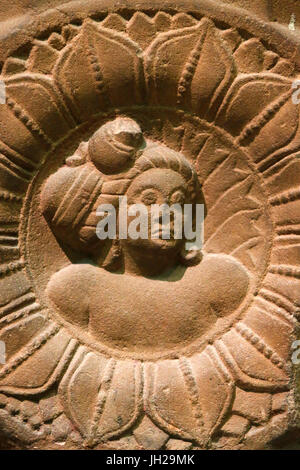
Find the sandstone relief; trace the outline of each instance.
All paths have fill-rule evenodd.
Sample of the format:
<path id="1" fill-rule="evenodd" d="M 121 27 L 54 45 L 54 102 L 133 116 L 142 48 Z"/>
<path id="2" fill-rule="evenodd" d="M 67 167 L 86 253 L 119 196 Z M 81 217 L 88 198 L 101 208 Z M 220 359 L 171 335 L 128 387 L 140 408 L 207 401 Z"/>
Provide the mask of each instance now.
<path id="1" fill-rule="evenodd" d="M 10 51 L 2 66 L 1 79 L 5 86 L 5 104 L 0 106 L 0 342 L 5 346 L 0 363 L 0 430 L 6 443 L 17 448 L 56 449 L 61 444 L 70 449 L 262 449 L 288 438 L 297 428 L 297 371 L 292 359 L 300 309 L 300 189 L 300 132 L 296 82 L 300 61 L 296 40 L 289 33 L 251 17 L 241 26 L 228 5 L 224 19 L 212 1 L 189 11 L 173 9 L 137 9 L 132 0 L 126 10 L 113 6 L 110 11 L 73 11 L 68 20 L 52 19 L 50 28 L 38 29 L 30 40 Z M 99 204 L 111 204 L 119 215 L 122 196 L 132 205 L 144 204 L 148 221 L 152 204 L 190 205 L 194 221 L 197 205 L 203 206 L 203 246 L 187 251 L 186 238 L 175 238 L 174 218 L 169 220 L 170 239 L 163 239 L 163 221 L 156 237 L 99 239 L 97 231 Z"/>

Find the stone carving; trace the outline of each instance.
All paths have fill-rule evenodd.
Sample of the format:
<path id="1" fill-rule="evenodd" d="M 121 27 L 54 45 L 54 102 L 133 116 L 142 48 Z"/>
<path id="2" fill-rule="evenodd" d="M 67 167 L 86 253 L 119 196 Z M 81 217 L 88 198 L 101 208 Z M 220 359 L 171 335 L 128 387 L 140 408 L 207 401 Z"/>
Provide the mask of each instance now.
<path id="1" fill-rule="evenodd" d="M 299 65 L 291 39 L 286 54 L 277 45 L 278 30 L 272 29 L 267 39 L 260 37 L 260 29 L 247 31 L 204 12 L 187 13 L 155 12 L 151 16 L 132 7 L 131 14 L 117 11 L 74 21 L 34 39 L 25 52 L 10 53 L 1 70 L 6 86 L 7 106 L 0 106 L 0 302 L 1 339 L 6 344 L 6 363 L 0 366 L 0 423 L 6 437 L 21 446 L 48 448 L 64 441 L 69 448 L 183 449 L 222 448 L 264 448 L 293 428 L 294 403 L 291 352 L 299 310 L 299 147 L 299 107 L 292 102 L 293 84 Z M 183 250 L 184 240 L 132 240 L 100 241 L 96 235 L 96 210 L 101 201 L 118 205 L 118 196 L 125 194 L 130 202 L 173 201 L 206 204 L 204 250 L 187 255 Z"/>
<path id="2" fill-rule="evenodd" d="M 174 240 L 174 220 L 171 221 L 171 239 L 151 239 L 151 204 L 189 204 L 203 201 L 196 172 L 184 157 L 162 145 L 147 143 L 143 150 L 138 150 L 144 145 L 141 132 L 134 122 L 119 118 L 96 132 L 86 147 L 88 155 L 77 160 L 75 156 L 66 161 L 80 166 L 61 169 L 49 179 L 42 193 L 42 208 L 54 232 L 58 233 L 61 243 L 67 242 L 66 232 L 70 237 L 70 244 L 75 249 L 82 244 L 82 252 L 88 250 L 90 256 L 99 261 L 101 248 L 107 252 L 103 262 L 106 270 L 82 262 L 68 266 L 53 275 L 47 287 L 48 296 L 54 307 L 69 322 L 89 332 L 92 337 L 100 342 L 121 350 L 144 353 L 177 349 L 180 345 L 202 336 L 218 319 L 233 313 L 245 298 L 249 284 L 249 276 L 244 268 L 231 257 L 222 255 L 206 255 L 202 260 L 199 253 L 185 253 L 185 238 Z M 116 240 L 108 247 L 101 247 L 96 235 L 96 210 L 99 205 L 115 199 L 114 206 L 118 205 L 118 196 L 126 195 L 129 205 L 143 203 L 149 210 L 149 238 Z M 117 161 L 121 169 L 130 159 L 132 166 L 128 172 L 112 180 L 95 169 L 95 165 L 101 168 L 113 170 L 118 173 Z M 197 264 L 193 269 L 176 269 L 180 265 Z M 72 232 L 73 228 L 79 233 L 75 238 Z M 126 141 L 134 143 L 129 147 L 124 145 Z M 117 274 L 109 273 L 107 269 L 113 269 Z M 128 160 L 124 164 L 125 154 Z M 102 293 L 99 299 L 98 292 Z"/>

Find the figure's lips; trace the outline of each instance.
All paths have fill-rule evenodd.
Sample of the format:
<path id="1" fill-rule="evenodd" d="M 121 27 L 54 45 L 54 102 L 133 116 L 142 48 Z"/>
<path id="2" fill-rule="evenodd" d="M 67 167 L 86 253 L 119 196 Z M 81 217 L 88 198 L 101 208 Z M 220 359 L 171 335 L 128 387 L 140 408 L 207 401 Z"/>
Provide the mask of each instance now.
<path id="1" fill-rule="evenodd" d="M 154 231 L 151 231 L 151 238 L 156 237 L 162 238 L 162 237 L 164 234 L 168 236 L 168 238 L 166 238 L 166 240 L 171 239 L 173 238 L 174 240 L 175 234 L 174 226 L 173 224 L 169 225 L 164 225 L 160 224 Z"/>
<path id="2" fill-rule="evenodd" d="M 151 238 L 154 239 L 162 239 L 167 241 L 168 240 L 174 239 L 174 229 L 172 229 L 160 227 L 160 228 L 152 233 L 151 231 Z M 167 239 L 166 237 L 167 235 Z"/>

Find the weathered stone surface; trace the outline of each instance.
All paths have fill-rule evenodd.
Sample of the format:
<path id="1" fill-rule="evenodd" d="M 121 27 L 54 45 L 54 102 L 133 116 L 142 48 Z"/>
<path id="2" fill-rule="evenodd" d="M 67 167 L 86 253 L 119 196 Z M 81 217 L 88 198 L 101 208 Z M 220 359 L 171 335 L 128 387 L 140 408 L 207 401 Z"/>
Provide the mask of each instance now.
<path id="1" fill-rule="evenodd" d="M 300 71 L 299 6 L 291 0 L 280 11 L 279 2 L 229 1 L 217 2 L 212 0 L 177 2 L 148 2 L 102 2 L 33 2 L 29 13 L 24 3 L 17 1 L 13 15 L 3 14 L 3 35 L 0 41 L 1 80 L 5 83 L 6 103 L 0 105 L 0 339 L 5 346 L 5 360 L 0 363 L 0 413 L 1 447 L 101 449 L 268 449 L 298 433 L 297 372 L 291 361 L 299 316 L 300 205 L 299 112 L 295 83 Z M 120 196 L 126 196 L 130 204 L 144 203 L 149 208 L 156 203 L 205 205 L 204 246 L 190 253 L 185 250 L 185 239 L 175 240 L 173 218 L 168 224 L 174 233 L 169 241 L 160 238 L 100 240 L 96 235 L 98 205 L 109 202 L 119 211 Z"/>

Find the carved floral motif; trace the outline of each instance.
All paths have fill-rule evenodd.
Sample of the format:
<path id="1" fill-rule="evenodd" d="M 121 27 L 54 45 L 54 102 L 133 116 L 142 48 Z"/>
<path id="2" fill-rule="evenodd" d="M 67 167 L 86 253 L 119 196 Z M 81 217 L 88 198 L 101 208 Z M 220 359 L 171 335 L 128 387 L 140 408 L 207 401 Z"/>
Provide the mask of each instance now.
<path id="1" fill-rule="evenodd" d="M 288 427 L 287 398 L 291 380 L 290 353 L 299 305 L 299 226 L 299 158 L 300 138 L 298 108 L 291 99 L 295 66 L 291 60 L 281 57 L 257 38 L 231 27 L 220 27 L 208 18 L 197 19 L 190 15 L 158 13 L 152 18 L 138 11 L 129 21 L 114 12 L 99 22 L 88 19 L 81 25 L 66 25 L 60 34 L 54 33 L 46 40 L 34 40 L 27 61 L 11 56 L 3 66 L 2 77 L 6 83 L 7 107 L 0 106 L 0 244 L 1 340 L 7 344 L 7 363 L 0 368 L 0 421 L 24 419 L 24 401 L 38 401 L 37 415 L 43 414 L 43 401 L 58 394 L 60 410 L 47 421 L 64 420 L 77 436 L 77 445 L 136 448 L 213 448 L 227 445 L 227 439 L 236 438 L 236 444 L 269 433 L 264 442 L 275 438 L 278 426 L 282 433 Z M 208 336 L 186 347 L 146 354 L 134 354 L 99 345 L 59 319 L 45 296 L 46 287 L 52 275 L 69 265 L 73 254 L 64 252 L 38 209 L 41 189 L 48 177 L 62 167 L 66 158 L 81 151 L 79 142 L 87 142 L 100 126 L 121 115 L 137 121 L 148 139 L 158 142 L 183 155 L 197 172 L 207 206 L 204 250 L 210 256 L 220 255 L 235 258 L 248 271 L 252 287 L 239 314 Z M 27 422 L 20 429 L 27 429 L 28 442 L 43 438 L 45 430 Z M 9 402 L 21 413 L 11 417 Z"/>

